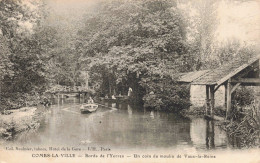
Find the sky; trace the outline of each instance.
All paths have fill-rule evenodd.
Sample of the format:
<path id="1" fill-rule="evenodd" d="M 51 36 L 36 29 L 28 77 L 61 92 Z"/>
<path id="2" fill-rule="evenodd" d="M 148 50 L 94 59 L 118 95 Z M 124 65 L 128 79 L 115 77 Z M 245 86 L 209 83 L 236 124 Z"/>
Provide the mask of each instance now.
<path id="1" fill-rule="evenodd" d="M 91 5 L 93 4 L 93 0 L 46 0 L 49 8 L 50 8 L 50 12 L 51 16 L 50 15 L 51 21 L 50 19 L 51 23 L 60 23 L 69 22 L 73 21 L 74 23 L 82 18 L 83 14 L 88 10 L 89 10 Z"/>
<path id="2" fill-rule="evenodd" d="M 260 1 L 248 1 L 250 2 L 238 3 L 231 2 L 229 4 L 221 2 L 218 12 L 219 22 L 219 26 L 217 32 L 218 35 L 220 40 L 225 40 L 235 38 L 239 39 L 240 41 L 255 44 L 259 44 L 260 46 Z"/>
<path id="3" fill-rule="evenodd" d="M 243 42 L 260 45 L 260 0 L 253 0 L 241 3 L 235 2 L 231 0 L 222 0 L 219 5 L 218 12 L 218 27 L 216 32 L 216 36 L 218 40 L 224 42 L 231 39 L 237 39 Z M 52 9 L 52 14 L 50 19 L 50 23 L 67 26 L 72 28 L 78 20 L 82 19 L 82 15 L 87 11 L 91 9 L 91 6 L 93 6 L 97 0 L 46 0 L 48 4 Z"/>

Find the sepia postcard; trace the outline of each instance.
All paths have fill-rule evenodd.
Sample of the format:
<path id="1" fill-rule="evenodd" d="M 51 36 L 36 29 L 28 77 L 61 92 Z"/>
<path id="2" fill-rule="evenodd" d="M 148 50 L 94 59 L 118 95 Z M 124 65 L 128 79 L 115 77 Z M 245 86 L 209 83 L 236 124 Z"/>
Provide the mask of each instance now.
<path id="1" fill-rule="evenodd" d="M 58 163 L 93 162 L 122 162 L 126 163 L 153 162 L 226 163 L 230 162 L 243 163 L 260 163 L 260 15 L 260 0 L 83 0 L 0 0 L 0 163 Z"/>

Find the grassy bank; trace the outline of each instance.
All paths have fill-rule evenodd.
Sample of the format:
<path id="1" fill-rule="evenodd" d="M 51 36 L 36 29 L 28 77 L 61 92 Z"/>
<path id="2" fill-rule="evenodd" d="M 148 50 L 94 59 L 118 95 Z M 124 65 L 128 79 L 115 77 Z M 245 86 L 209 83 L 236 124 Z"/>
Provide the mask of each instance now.
<path id="1" fill-rule="evenodd" d="M 35 107 L 25 107 L 18 109 L 13 110 L 9 110 L 4 113 L 0 114 L 0 139 L 5 140 L 12 140 L 16 138 L 19 134 L 21 134 L 26 131 L 32 130 L 36 130 L 40 127 L 39 121 L 46 111 L 45 107 L 39 106 Z"/>

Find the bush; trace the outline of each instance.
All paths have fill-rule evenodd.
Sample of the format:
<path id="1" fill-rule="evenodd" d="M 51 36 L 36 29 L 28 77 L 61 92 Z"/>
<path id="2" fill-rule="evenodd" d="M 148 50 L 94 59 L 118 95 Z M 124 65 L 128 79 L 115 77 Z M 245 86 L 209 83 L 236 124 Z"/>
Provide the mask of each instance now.
<path id="1" fill-rule="evenodd" d="M 254 100 L 254 96 L 253 91 L 254 93 L 253 89 L 249 88 L 250 87 L 246 87 L 242 86 L 244 87 L 239 87 L 233 94 L 233 102 L 232 100 L 233 106 L 237 107 L 235 106 L 238 106 L 243 107 L 247 105 L 250 105 Z"/>
<path id="2" fill-rule="evenodd" d="M 5 96 L 2 96 L 0 103 L 0 111 L 8 110 L 13 109 L 18 109 L 22 107 L 29 106 L 35 106 L 41 103 L 45 102 L 44 104 L 45 104 L 47 100 L 48 104 L 49 102 L 50 104 L 49 99 L 46 95 L 40 95 L 40 94 L 36 92 L 33 92 L 29 93 L 13 93 L 5 94 Z"/>
<path id="3" fill-rule="evenodd" d="M 8 93 L 10 94 L 5 94 L 5 96 L 2 96 L 0 105 L 1 109 L 1 111 L 11 109 L 17 109 L 21 107 L 25 106 L 25 102 L 24 95 L 20 93 Z"/>
<path id="4" fill-rule="evenodd" d="M 255 99 L 253 88 L 252 90 L 250 87 L 240 87 L 234 92 L 233 96 L 234 100 L 232 101 L 233 107 L 232 111 L 230 115 L 230 120 L 232 121 L 224 123 L 224 128 L 228 133 L 230 137 L 234 137 L 238 139 L 242 148 L 255 147 L 259 147 L 260 143 L 260 110 L 260 104 L 256 97 Z"/>
<path id="5" fill-rule="evenodd" d="M 182 85 L 178 84 L 171 79 L 166 77 L 167 78 L 158 79 L 154 81 L 152 81 L 148 84 L 149 88 L 149 93 L 144 96 L 143 99 L 144 103 L 144 107 L 159 110 L 175 112 L 179 113 L 183 110 L 189 108 L 190 104 L 189 97 L 190 97 L 189 88 L 187 85 Z"/>
<path id="6" fill-rule="evenodd" d="M 224 125 L 224 129 L 228 132 L 229 136 L 233 136 L 239 139 L 240 141 L 240 145 L 243 147 L 260 147 L 260 103 L 258 102 L 253 102 L 253 103 L 245 107 L 247 108 L 242 112 L 237 111 L 235 115 L 234 113 L 232 117 L 232 121 L 231 121 Z M 237 118 L 238 113 L 239 114 L 240 114 L 239 118 Z"/>

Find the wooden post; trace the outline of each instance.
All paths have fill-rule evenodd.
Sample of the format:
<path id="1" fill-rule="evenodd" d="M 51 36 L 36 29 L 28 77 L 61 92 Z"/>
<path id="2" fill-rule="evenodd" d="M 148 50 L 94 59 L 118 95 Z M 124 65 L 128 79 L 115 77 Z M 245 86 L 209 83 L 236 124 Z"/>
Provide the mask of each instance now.
<path id="1" fill-rule="evenodd" d="M 209 120 L 206 120 L 206 148 L 209 149 Z"/>
<path id="2" fill-rule="evenodd" d="M 210 148 L 213 149 L 215 148 L 215 138 L 214 140 L 215 136 L 214 127 L 214 122 L 212 119 L 210 122 L 210 127 L 211 125 L 210 130 L 210 143 L 209 141 L 210 145 Z"/>
<path id="3" fill-rule="evenodd" d="M 206 116 L 208 115 L 209 105 L 209 87 L 210 86 L 206 85 L 206 114 L 205 112 Z"/>
<path id="4" fill-rule="evenodd" d="M 211 102 L 210 100 L 211 104 L 210 106 L 211 106 L 210 110 L 211 108 L 210 113 L 211 117 L 213 117 L 214 113 L 213 114 L 214 110 L 215 103 L 214 90 L 215 86 L 213 85 L 211 86 L 210 87 L 210 96 Z"/>
<path id="5" fill-rule="evenodd" d="M 214 149 L 215 147 L 215 139 L 214 124 L 214 120 L 207 120 L 206 123 L 206 148 L 209 149 Z"/>
<path id="6" fill-rule="evenodd" d="M 230 110 L 231 110 L 231 91 L 232 87 L 231 83 L 231 79 L 229 79 L 227 85 L 227 101 L 226 116 L 226 120 L 228 118 Z"/>
<path id="7" fill-rule="evenodd" d="M 224 84 L 225 89 L 225 93 L 224 98 L 225 99 L 224 108 L 227 108 L 227 83 Z"/>

